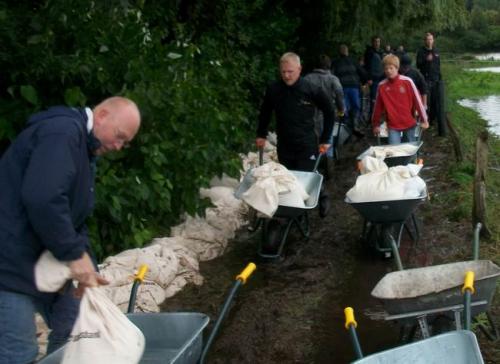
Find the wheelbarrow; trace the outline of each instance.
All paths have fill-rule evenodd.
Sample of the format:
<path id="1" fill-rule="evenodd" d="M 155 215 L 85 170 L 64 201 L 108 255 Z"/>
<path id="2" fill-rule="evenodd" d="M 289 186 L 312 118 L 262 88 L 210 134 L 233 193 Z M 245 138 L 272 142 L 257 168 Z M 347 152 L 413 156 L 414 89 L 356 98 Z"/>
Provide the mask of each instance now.
<path id="1" fill-rule="evenodd" d="M 323 182 L 323 176 L 317 170 L 321 159 L 324 153 L 319 154 L 319 155 L 312 172 L 289 170 L 297 178 L 298 182 L 302 185 L 309 196 L 304 203 L 305 207 L 295 207 L 284 204 L 279 204 L 277 209 L 272 218 L 258 218 L 255 230 L 262 226 L 258 255 L 262 258 L 270 260 L 282 259 L 289 232 L 292 226 L 296 226 L 304 238 L 309 239 L 310 231 L 308 211 L 317 207 L 322 184 Z M 251 168 L 245 175 L 234 195 L 236 198 L 241 199 L 243 194 L 254 184 L 254 179 Z"/>
<path id="2" fill-rule="evenodd" d="M 489 332 L 483 323 L 478 327 L 492 340 L 497 340 L 498 332 L 488 311 L 496 289 L 496 281 L 500 275 L 500 267 L 488 260 L 476 260 L 452 263 L 427 267 L 404 270 L 388 273 L 379 281 L 370 294 L 381 301 L 387 314 L 383 319 L 388 320 L 397 320 L 402 326 L 401 336 L 403 340 L 405 330 L 408 324 L 417 320 L 423 337 L 430 337 L 428 322 L 430 318 L 439 323 L 438 319 L 450 321 L 450 319 L 455 319 L 455 327 L 460 328 L 461 293 L 460 288 L 464 271 L 474 271 L 476 277 L 474 298 L 470 311 L 473 317 L 485 311 L 490 325 Z M 476 231 L 474 242 L 474 258 L 477 258 L 478 244 L 478 227 Z M 406 340 L 411 340 L 415 334 L 417 325 L 410 325 L 410 331 Z M 435 329 L 440 329 L 437 324 Z"/>
<path id="3" fill-rule="evenodd" d="M 419 204 L 423 203 L 427 198 L 427 193 L 425 190 L 420 197 L 409 199 L 380 201 L 366 202 L 353 202 L 346 197 L 345 202 L 355 208 L 362 216 L 364 220 L 362 235 L 362 240 L 372 245 L 376 250 L 388 258 L 392 255 L 394 256 L 398 269 L 402 270 L 402 265 L 399 253 L 399 248 L 404 227 L 414 241 L 418 241 L 419 237 L 419 231 L 418 226 L 414 212 Z M 415 232 L 414 236 L 407 224 L 408 219 L 411 219 Z M 393 226 L 395 226 L 397 234 L 395 239 L 393 235 Z"/>
<path id="4" fill-rule="evenodd" d="M 142 364 L 203 364 L 214 340 L 237 292 L 241 286 L 245 284 L 247 280 L 256 268 L 255 264 L 250 263 L 236 278 L 234 283 L 230 290 L 217 319 L 204 345 L 202 337 L 203 331 L 209 322 L 209 318 L 206 314 L 193 312 L 157 313 L 133 313 L 137 291 L 139 286 L 144 280 L 147 270 L 147 266 L 142 266 L 135 277 L 129 302 L 127 316 L 144 334 L 146 343 L 145 350 L 140 362 Z M 65 347 L 62 347 L 37 363 L 42 364 L 58 364 L 62 361 Z"/>
<path id="5" fill-rule="evenodd" d="M 464 326 L 465 330 L 459 329 L 455 331 L 442 334 L 374 354 L 364 357 L 359 342 L 356 332 L 357 323 L 354 318 L 354 313 L 352 307 L 347 307 L 344 311 L 346 320 L 345 327 L 349 331 L 356 355 L 358 359 L 352 363 L 363 364 L 406 364 L 410 363 L 415 364 L 480 364 L 484 363 L 476 337 L 470 330 L 471 295 L 474 293 L 474 272 L 470 271 L 466 273 L 464 283 L 462 290 L 464 294 L 463 302 L 464 312 Z"/>
<path id="6" fill-rule="evenodd" d="M 415 162 L 417 158 L 418 152 L 423 144 L 423 141 L 416 141 L 414 142 L 404 143 L 392 145 L 383 145 L 383 149 L 392 149 L 407 145 L 412 146 L 416 148 L 415 152 L 411 154 L 399 156 L 385 156 L 384 161 L 388 167 L 400 165 L 406 165 L 409 163 Z M 373 148 L 377 148 L 377 146 L 371 147 L 367 149 L 362 153 L 356 157 L 359 162 L 366 156 L 373 156 Z M 378 147 L 382 147 L 379 143 Z"/>

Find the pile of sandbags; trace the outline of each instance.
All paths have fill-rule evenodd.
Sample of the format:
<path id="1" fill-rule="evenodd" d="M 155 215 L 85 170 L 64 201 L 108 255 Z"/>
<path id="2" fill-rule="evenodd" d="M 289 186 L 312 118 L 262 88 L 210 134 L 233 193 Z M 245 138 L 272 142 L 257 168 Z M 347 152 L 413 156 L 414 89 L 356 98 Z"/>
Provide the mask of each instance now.
<path id="1" fill-rule="evenodd" d="M 355 184 L 346 194 L 347 199 L 351 202 L 367 202 L 397 200 L 409 199 L 423 197 L 426 193 L 426 183 L 418 175 L 423 165 L 409 164 L 403 167 L 402 165 L 389 168 L 381 159 L 365 156 L 362 161 L 360 170 L 362 174 L 358 177 Z"/>
<path id="2" fill-rule="evenodd" d="M 209 198 L 214 206 L 206 209 L 204 218 L 186 215 L 184 221 L 171 229 L 171 236 L 154 239 L 150 245 L 143 248 L 127 250 L 115 256 L 109 257 L 99 266 L 101 274 L 111 282 L 106 291 L 111 300 L 121 308 L 126 309 L 133 281 L 134 272 L 138 270 L 141 265 L 146 264 L 150 267 L 144 283 L 140 288 L 137 296 L 136 309 L 147 312 L 159 312 L 159 306 L 165 299 L 174 295 L 188 283 L 199 285 L 203 283 L 203 278 L 199 272 L 199 261 L 204 261 L 212 259 L 223 254 L 229 240 L 235 236 L 235 231 L 241 227 L 245 222 L 246 207 L 233 196 L 235 187 L 239 184 L 237 180 L 224 176 L 211 180 L 211 188 L 202 188 L 199 195 L 203 198 Z"/>

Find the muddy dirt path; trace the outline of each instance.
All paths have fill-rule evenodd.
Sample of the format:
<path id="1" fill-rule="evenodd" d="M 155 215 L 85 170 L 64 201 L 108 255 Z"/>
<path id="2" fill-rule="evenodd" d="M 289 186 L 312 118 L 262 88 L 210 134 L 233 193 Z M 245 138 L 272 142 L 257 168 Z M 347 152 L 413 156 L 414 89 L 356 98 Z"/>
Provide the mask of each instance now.
<path id="1" fill-rule="evenodd" d="M 345 193 L 356 180 L 355 157 L 367 148 L 371 140 L 364 138 L 344 146 L 342 160 L 335 165 L 333 177 L 327 183 L 332 201 L 332 211 L 325 219 L 319 218 L 317 210 L 310 212 L 311 236 L 305 243 L 296 229 L 290 234 L 286 260 L 277 264 L 262 263 L 255 259 L 260 234 L 250 234 L 245 228 L 241 231 L 223 256 L 212 261 L 201 264 L 201 272 L 206 279 L 202 287 L 186 287 L 181 293 L 166 301 L 162 307 L 163 311 L 197 311 L 206 313 L 215 318 L 235 275 L 250 261 L 256 261 L 258 268 L 254 275 L 241 290 L 208 357 L 208 363 L 347 363 L 355 359 L 348 335 L 343 326 L 343 308 L 353 306 L 357 315 L 359 337 L 365 355 L 397 345 L 398 327 L 376 319 L 382 310 L 381 305 L 369 295 L 372 289 L 383 275 L 396 269 L 393 260 L 374 256 L 359 241 L 363 220 L 355 210 L 343 202 Z M 428 184 L 431 198 L 416 210 L 422 238 L 418 244 L 412 244 L 406 233 L 403 238 L 401 253 L 405 268 L 463 260 L 471 255 L 471 228 L 468 222 L 451 222 L 443 216 L 438 196 L 442 191 L 453 187 L 444 175 L 448 162 L 453 156 L 446 141 L 433 135 L 434 131 L 426 133 L 421 156 L 425 161 L 425 168 L 421 174 Z"/>

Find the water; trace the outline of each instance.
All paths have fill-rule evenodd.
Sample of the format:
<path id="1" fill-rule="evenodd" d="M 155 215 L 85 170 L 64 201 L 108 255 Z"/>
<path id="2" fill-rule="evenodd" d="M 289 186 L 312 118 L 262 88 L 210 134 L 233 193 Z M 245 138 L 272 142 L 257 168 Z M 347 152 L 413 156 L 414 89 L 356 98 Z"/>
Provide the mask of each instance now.
<path id="1" fill-rule="evenodd" d="M 500 53 L 488 53 L 486 54 L 480 54 L 475 56 L 476 59 L 481 60 L 500 60 Z"/>
<path id="2" fill-rule="evenodd" d="M 500 137 L 500 95 L 492 95 L 483 98 L 477 99 L 463 99 L 457 102 L 462 106 L 470 108 L 478 112 L 481 118 L 488 122 L 488 128 L 490 132 Z"/>
<path id="3" fill-rule="evenodd" d="M 470 68 L 466 69 L 466 71 L 483 72 L 489 72 L 496 73 L 500 73 L 500 67 L 482 67 L 480 68 Z"/>

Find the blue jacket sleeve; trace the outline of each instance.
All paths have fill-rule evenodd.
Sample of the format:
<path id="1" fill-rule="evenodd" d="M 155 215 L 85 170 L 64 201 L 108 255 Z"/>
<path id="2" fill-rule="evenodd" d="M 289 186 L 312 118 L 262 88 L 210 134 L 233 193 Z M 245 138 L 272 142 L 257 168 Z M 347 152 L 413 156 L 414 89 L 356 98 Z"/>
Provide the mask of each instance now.
<path id="1" fill-rule="evenodd" d="M 32 152 L 30 161 L 25 172 L 21 191 L 23 203 L 28 215 L 30 223 L 44 246 L 59 260 L 66 261 L 76 260 L 82 256 L 88 244 L 88 238 L 86 232 L 78 233 L 73 223 L 71 213 L 71 202 L 69 196 L 71 187 L 77 174 L 79 143 L 76 137 L 62 134 L 53 134 L 46 136 L 39 141 Z"/>

